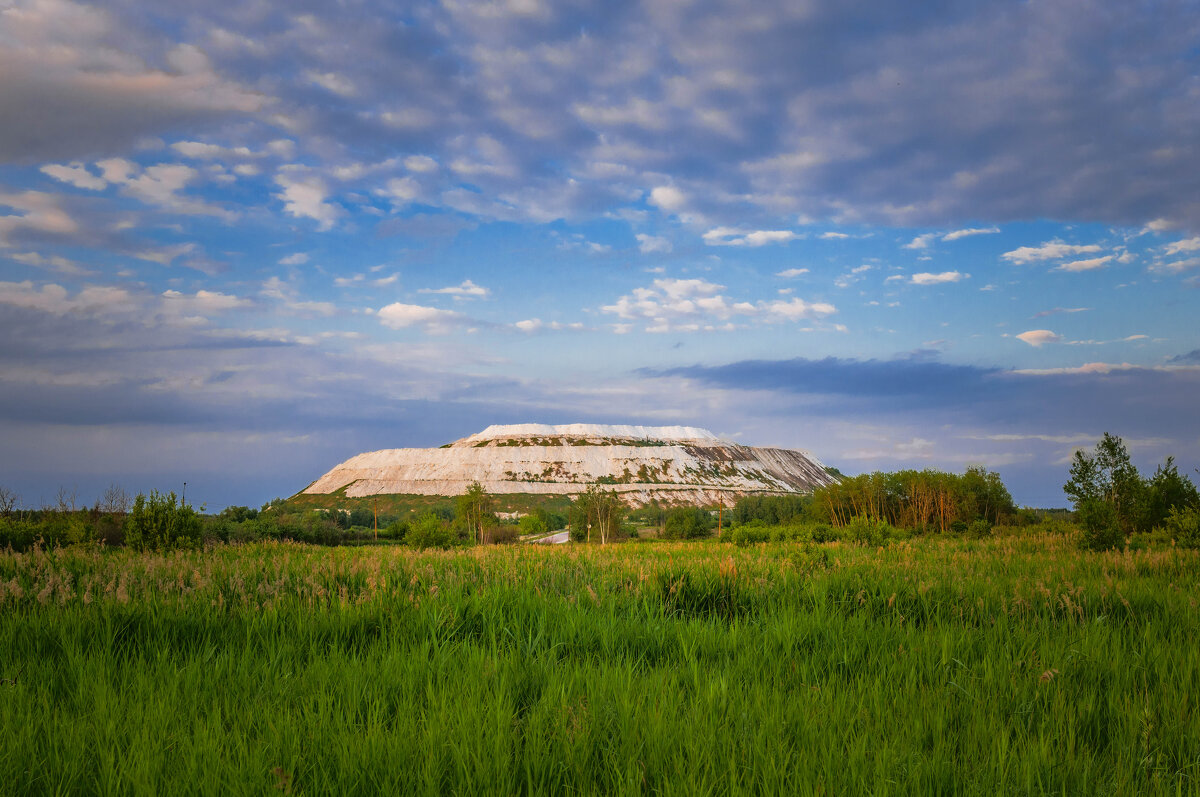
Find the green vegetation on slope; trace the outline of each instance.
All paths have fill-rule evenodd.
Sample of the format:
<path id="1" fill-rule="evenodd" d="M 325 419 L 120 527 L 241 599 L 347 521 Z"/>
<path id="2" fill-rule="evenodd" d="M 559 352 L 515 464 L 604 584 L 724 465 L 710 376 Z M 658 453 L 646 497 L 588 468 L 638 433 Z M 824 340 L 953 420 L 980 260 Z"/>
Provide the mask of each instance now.
<path id="1" fill-rule="evenodd" d="M 1198 601 L 1200 553 L 1176 548 L 1118 553 L 1079 553 L 1073 534 L 971 539 L 932 537 L 886 546 L 768 544 L 747 548 L 708 542 L 572 547 L 485 547 L 421 554 L 402 548 L 324 548 L 272 543 L 157 554 L 82 548 L 0 554 L 0 781 L 11 793 L 421 793 L 430 794 L 659 793 L 965 793 L 1174 794 L 1200 791 Z"/>

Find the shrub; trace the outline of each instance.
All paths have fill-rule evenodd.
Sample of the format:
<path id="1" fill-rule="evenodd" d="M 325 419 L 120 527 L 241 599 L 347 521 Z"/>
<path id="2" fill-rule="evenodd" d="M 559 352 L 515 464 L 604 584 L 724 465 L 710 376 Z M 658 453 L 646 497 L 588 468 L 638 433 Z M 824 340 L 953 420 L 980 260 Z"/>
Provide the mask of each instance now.
<path id="1" fill-rule="evenodd" d="M 904 535 L 898 530 L 883 520 L 873 520 L 860 516 L 852 519 L 850 523 L 844 528 L 844 539 L 864 545 L 875 546 L 883 545 L 894 539 L 901 539 Z"/>
<path id="2" fill-rule="evenodd" d="M 1180 509 L 1172 506 L 1165 521 L 1165 527 L 1178 546 L 1192 548 L 1200 548 L 1200 511 L 1193 509 Z"/>
<path id="3" fill-rule="evenodd" d="M 715 524 L 710 512 L 698 507 L 678 507 L 670 510 L 666 516 L 662 537 L 669 539 L 693 539 L 708 536 Z"/>
<path id="4" fill-rule="evenodd" d="M 1112 504 L 1096 498 L 1088 498 L 1081 501 L 1076 512 L 1076 520 L 1082 529 L 1080 546 L 1086 550 L 1101 551 L 1121 547 L 1124 543 L 1124 534 L 1120 528 L 1118 514 Z"/>
<path id="5" fill-rule="evenodd" d="M 436 515 L 428 512 L 419 516 L 411 524 L 408 532 L 405 537 L 405 544 L 418 549 L 435 548 L 447 549 L 457 544 L 457 537 L 451 528 Z"/>
<path id="6" fill-rule="evenodd" d="M 521 535 L 540 535 L 544 534 L 548 531 L 546 523 L 542 518 L 535 514 L 529 514 L 520 518 L 519 523 L 519 527 Z"/>
<path id="7" fill-rule="evenodd" d="M 174 492 L 165 495 L 152 490 L 150 496 L 138 494 L 124 528 L 125 543 L 136 550 L 163 550 L 194 547 L 200 543 L 202 536 L 201 519 L 189 505 L 178 503 Z"/>
<path id="8" fill-rule="evenodd" d="M 983 518 L 978 518 L 970 523 L 966 530 L 969 535 L 973 537 L 984 537 L 991 536 L 993 527 L 991 523 Z"/>

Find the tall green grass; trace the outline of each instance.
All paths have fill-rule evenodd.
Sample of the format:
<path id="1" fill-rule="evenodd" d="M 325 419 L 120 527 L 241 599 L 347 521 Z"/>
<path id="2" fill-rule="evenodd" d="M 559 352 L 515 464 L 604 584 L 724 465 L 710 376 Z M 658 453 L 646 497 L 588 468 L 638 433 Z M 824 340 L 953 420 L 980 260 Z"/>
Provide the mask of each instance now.
<path id="1" fill-rule="evenodd" d="M 160 554 L 79 549 L 0 556 L 0 793 L 460 793 L 1136 794 L 1200 792 L 1200 649 L 1200 554 L 1175 549 L 1083 555 L 1064 537 L 907 541 L 881 549 L 843 545 L 766 544 L 747 549 L 716 543 L 494 548 L 420 554 L 396 548 L 318 549 L 280 543 Z"/>

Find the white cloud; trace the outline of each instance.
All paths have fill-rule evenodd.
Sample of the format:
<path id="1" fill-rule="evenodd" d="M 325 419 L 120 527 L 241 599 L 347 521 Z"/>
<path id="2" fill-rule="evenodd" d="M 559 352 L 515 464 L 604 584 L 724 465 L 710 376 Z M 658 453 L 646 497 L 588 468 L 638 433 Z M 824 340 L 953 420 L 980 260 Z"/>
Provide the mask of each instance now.
<path id="1" fill-rule="evenodd" d="M 430 173 L 435 172 L 438 168 L 438 163 L 434 158 L 423 155 L 413 155 L 405 158 L 403 164 L 409 171 L 419 173 Z"/>
<path id="2" fill-rule="evenodd" d="M 658 186 L 650 192 L 649 203 L 667 212 L 674 212 L 683 208 L 687 202 L 687 197 L 682 191 L 673 186 Z"/>
<path id="3" fill-rule="evenodd" d="M 77 263 L 61 256 L 44 256 L 35 252 L 17 253 L 7 256 L 13 260 L 28 265 L 40 268 L 45 268 L 65 274 L 76 276 L 82 276 L 94 274 L 95 272 L 84 268 Z"/>
<path id="4" fill-rule="evenodd" d="M 1173 255 L 1185 252 L 1190 252 L 1200 250 L 1200 236 L 1181 240 L 1165 245 L 1165 253 L 1168 255 Z"/>
<path id="5" fill-rule="evenodd" d="M 208 314 L 223 312 L 246 307 L 252 304 L 249 300 L 232 295 L 204 290 L 200 290 L 190 296 L 174 290 L 166 290 L 162 295 L 164 301 L 164 307 L 170 312 L 188 316 L 204 316 Z"/>
<path id="6" fill-rule="evenodd" d="M 1101 257 L 1074 261 L 1058 265 L 1055 270 L 1061 270 L 1073 272 L 1077 272 L 1091 270 L 1101 268 L 1114 259 L 1113 254 Z"/>
<path id="7" fill-rule="evenodd" d="M 810 303 L 798 298 L 760 302 L 735 301 L 723 295 L 725 286 L 699 279 L 681 279 L 664 278 L 654 280 L 651 287 L 635 289 L 631 294 L 620 297 L 615 304 L 601 307 L 602 312 L 613 314 L 624 320 L 646 322 L 646 332 L 669 332 L 708 331 L 733 328 L 732 319 L 739 318 L 769 323 L 823 318 L 837 312 L 833 305 L 821 302 Z"/>
<path id="8" fill-rule="evenodd" d="M 464 322 L 464 317 L 454 312 L 431 307 L 396 302 L 379 309 L 376 314 L 384 326 L 397 330 L 413 327 L 418 327 L 431 334 L 445 334 L 454 326 Z"/>
<path id="9" fill-rule="evenodd" d="M 107 181 L 90 173 L 82 163 L 74 162 L 68 165 L 50 164 L 41 167 L 40 171 L 61 182 L 67 183 L 81 189 L 94 190 L 103 190 L 107 185 Z"/>
<path id="10" fill-rule="evenodd" d="M 957 282 L 970 277 L 970 274 L 963 274 L 957 271 L 949 271 L 935 274 L 933 273 L 919 273 L 912 275 L 910 280 L 911 284 L 920 285 L 932 285 Z"/>
<path id="11" fill-rule="evenodd" d="M 639 251 L 643 253 L 670 253 L 673 248 L 671 243 L 667 238 L 638 233 L 636 236 L 639 246 Z"/>
<path id="12" fill-rule="evenodd" d="M 1098 245 L 1075 245 L 1056 240 L 1050 242 L 1046 242 L 1037 247 L 1024 246 L 1002 254 L 1001 257 L 1017 265 L 1022 265 L 1039 261 L 1062 259 L 1072 255 L 1096 253 L 1103 249 Z"/>
<path id="13" fill-rule="evenodd" d="M 757 247 L 772 243 L 785 243 L 801 237 L 794 232 L 785 230 L 767 230 L 751 231 L 742 229 L 726 227 L 716 227 L 704 233 L 702 237 L 706 244 L 712 246 L 744 246 Z"/>
<path id="14" fill-rule="evenodd" d="M 421 188 L 418 182 L 411 177 L 391 178 L 383 188 L 375 190 L 377 195 L 389 198 L 395 206 L 403 206 L 417 199 L 421 193 Z"/>
<path id="15" fill-rule="evenodd" d="M 357 95 L 357 89 L 352 81 L 343 75 L 332 72 L 317 72 L 309 69 L 305 74 L 306 79 L 312 83 L 342 97 L 350 97 Z"/>
<path id="16" fill-rule="evenodd" d="M 937 238 L 937 233 L 927 233 L 916 237 L 907 244 L 903 245 L 903 249 L 918 250 L 927 248 L 932 241 Z"/>
<path id="17" fill-rule="evenodd" d="M 996 234 L 1001 231 L 997 226 L 985 228 L 969 228 L 952 231 L 942 236 L 941 240 L 947 242 L 954 241 L 965 237 L 986 234 Z"/>
<path id="18" fill-rule="evenodd" d="M 437 289 L 420 289 L 418 293 L 433 294 L 444 294 L 453 296 L 457 299 L 466 298 L 485 298 L 491 294 L 488 288 L 475 284 L 471 279 L 466 279 L 461 284 Z"/>
<path id="19" fill-rule="evenodd" d="M 798 276 L 809 273 L 809 268 L 791 268 L 776 273 L 776 276 L 787 279 L 798 277 Z"/>
<path id="20" fill-rule="evenodd" d="M 1017 335 L 1016 338 L 1036 348 L 1048 343 L 1055 343 L 1063 341 L 1061 336 L 1049 330 L 1041 329 L 1037 330 L 1030 330 Z"/>
<path id="21" fill-rule="evenodd" d="M 244 146 L 231 148 L 203 142 L 193 141 L 179 141 L 172 144 L 170 147 L 185 157 L 202 160 L 257 157 L 256 153 Z"/>
<path id="22" fill-rule="evenodd" d="M 309 218 L 318 222 L 318 230 L 325 231 L 330 229 L 342 212 L 340 208 L 325 201 L 328 196 L 327 186 L 321 178 L 313 176 L 298 177 L 286 172 L 281 172 L 275 176 L 275 181 L 284 191 L 273 196 L 285 202 L 285 212 L 297 218 Z"/>
<path id="23" fill-rule="evenodd" d="M 1157 263 L 1150 266 L 1149 271 L 1156 273 L 1180 273 L 1187 270 L 1200 267 L 1200 257 L 1193 257 L 1167 263 Z M 0 223 L 4 220 L 0 218 Z"/>
<path id="24" fill-rule="evenodd" d="M 0 193 L 0 206 L 6 206 L 18 210 L 17 214 L 0 216 L 0 246 L 9 245 L 9 236 L 18 229 L 30 229 L 41 232 L 61 235 L 75 233 L 79 228 L 77 222 L 59 206 L 59 195 L 35 191 L 25 191 L 18 194 L 8 194 Z"/>
<path id="25" fill-rule="evenodd" d="M 819 237 L 824 240 L 830 240 L 847 239 L 851 237 L 849 234 L 833 231 L 829 231 L 821 234 Z"/>
<path id="26" fill-rule="evenodd" d="M 282 258 L 277 262 L 281 265 L 301 265 L 307 263 L 309 260 L 309 255 L 305 253 L 296 253 Z"/>

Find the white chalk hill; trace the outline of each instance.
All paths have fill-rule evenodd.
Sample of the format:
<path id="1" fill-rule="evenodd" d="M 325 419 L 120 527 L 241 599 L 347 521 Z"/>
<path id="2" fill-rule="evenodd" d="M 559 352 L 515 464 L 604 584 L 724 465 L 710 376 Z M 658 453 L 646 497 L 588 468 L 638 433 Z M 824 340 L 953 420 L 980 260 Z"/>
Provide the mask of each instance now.
<path id="1" fill-rule="evenodd" d="M 819 460 L 806 451 L 744 446 L 725 441 L 701 428 L 579 424 L 559 425 L 523 424 L 491 426 L 479 433 L 439 448 L 388 449 L 360 454 L 340 463 L 302 492 L 309 494 L 330 494 L 345 488 L 346 496 L 357 497 L 384 494 L 460 495 L 476 480 L 490 493 L 579 494 L 595 483 L 616 491 L 629 503 L 642 504 L 654 497 L 666 503 L 726 503 L 743 495 L 806 492 L 835 481 Z"/>

